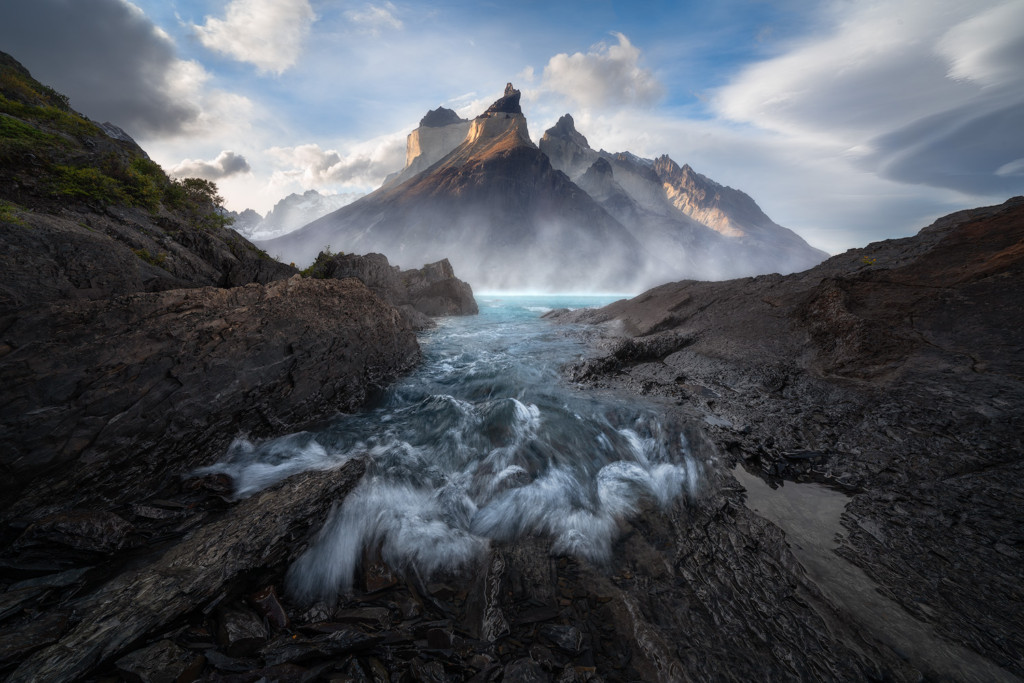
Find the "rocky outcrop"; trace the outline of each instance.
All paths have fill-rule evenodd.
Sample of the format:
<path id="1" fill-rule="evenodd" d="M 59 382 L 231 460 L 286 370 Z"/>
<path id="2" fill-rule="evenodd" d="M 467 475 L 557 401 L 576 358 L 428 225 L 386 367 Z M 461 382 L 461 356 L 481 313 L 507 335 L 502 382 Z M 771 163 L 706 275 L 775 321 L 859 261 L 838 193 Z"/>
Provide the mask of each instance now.
<path id="1" fill-rule="evenodd" d="M 450 262 L 446 259 L 426 265 L 419 269 L 402 270 L 397 266 L 391 266 L 383 254 L 352 255 L 320 253 L 310 270 L 311 277 L 341 279 L 350 277 L 358 279 L 384 300 L 398 307 L 406 321 L 415 329 L 423 329 L 433 325 L 429 317 L 456 315 L 476 315 L 479 311 L 470 285 L 456 277 Z"/>
<path id="2" fill-rule="evenodd" d="M 465 122 L 455 111 L 444 107 L 438 107 L 437 109 L 429 110 L 419 122 L 419 126 L 430 128 L 442 127 Z"/>
<path id="3" fill-rule="evenodd" d="M 773 519 L 783 526 L 802 570 L 859 636 L 901 653 L 924 677 L 966 680 L 1009 680 L 1024 675 L 1024 626 L 1018 616 L 1024 609 L 1016 584 L 1024 545 L 1017 530 L 1024 521 L 1022 474 L 1024 395 L 1024 319 L 1019 302 L 1024 293 L 1024 198 L 1014 198 L 1002 205 L 952 214 L 910 238 L 885 241 L 839 255 L 804 273 L 711 283 L 674 282 L 597 311 L 554 314 L 560 320 L 599 324 L 604 333 L 595 356 L 566 368 L 570 376 L 586 384 L 661 396 L 673 400 L 680 418 L 699 422 L 729 469 L 737 464 L 783 487 L 748 505 L 771 519 L 767 496 L 777 495 L 785 511 Z M 816 497 L 800 500 L 796 481 L 826 483 L 840 499 L 841 526 L 829 531 Z M 820 521 L 827 543 L 812 552 L 805 531 L 790 525 L 803 514 Z M 725 488 L 709 506 L 733 505 L 737 488 L 728 472 L 723 472 Z"/>
<path id="4" fill-rule="evenodd" d="M 0 436 L 9 447 L 2 454 L 6 489 L 22 492 L 14 507 L 23 512 L 58 496 L 68 506 L 94 499 L 121 500 L 127 495 L 139 497 L 139 486 L 153 492 L 183 473 L 219 457 L 237 435 L 263 436 L 292 430 L 312 420 L 360 406 L 369 392 L 411 367 L 420 358 L 416 339 L 395 310 L 355 280 L 315 280 L 296 276 L 286 281 L 228 289 L 204 288 L 125 296 L 103 301 L 59 302 L 18 311 L 0 318 L 0 380 L 5 388 L 0 415 Z"/>
<path id="5" fill-rule="evenodd" d="M 521 92 L 513 87 L 512 83 L 510 82 L 506 85 L 503 96 L 490 105 L 479 118 L 485 118 L 497 114 L 523 114 L 520 104 Z"/>
<path id="6" fill-rule="evenodd" d="M 286 278 L 298 271 L 276 261 L 228 227 L 218 204 L 214 185 L 173 183 L 131 138 L 110 123 L 101 127 L 73 111 L 61 95 L 34 80 L 28 72 L 7 54 L 0 61 L 0 113 L 11 132 L 0 145 L 0 269 L 5 274 L 0 286 L 0 311 L 67 297 L 101 299 L 117 294 L 201 286 L 227 287 Z"/>

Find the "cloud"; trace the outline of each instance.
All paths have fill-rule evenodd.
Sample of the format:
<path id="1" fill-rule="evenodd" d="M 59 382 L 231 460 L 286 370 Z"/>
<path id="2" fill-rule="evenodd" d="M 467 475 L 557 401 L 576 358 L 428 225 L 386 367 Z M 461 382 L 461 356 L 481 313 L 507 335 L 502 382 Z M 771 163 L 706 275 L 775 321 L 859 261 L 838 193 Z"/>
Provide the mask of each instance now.
<path id="1" fill-rule="evenodd" d="M 613 107 L 625 105 L 649 105 L 655 103 L 663 93 L 661 86 L 650 71 L 640 66 L 641 51 L 636 47 L 621 33 L 612 33 L 618 40 L 618 45 L 596 44 L 586 54 L 579 52 L 572 54 L 561 53 L 551 57 L 543 71 L 543 88 L 565 95 L 583 107 Z"/>
<path id="2" fill-rule="evenodd" d="M 120 0 L 10 0 L 5 4 L 4 18 L 0 25 L 0 46 L 24 64 L 38 80 L 50 85 L 69 96 L 72 106 L 96 120 L 113 122 L 136 136 L 179 134 L 200 120 L 203 108 L 200 91 L 207 77 L 198 64 L 177 59 L 174 43 L 135 6 Z"/>
<path id="3" fill-rule="evenodd" d="M 260 71 L 281 74 L 296 63 L 316 17 L 308 0 L 232 0 L 227 6 L 224 19 L 207 16 L 203 25 L 193 27 L 202 44 L 208 48 L 256 66 Z"/>
<path id="4" fill-rule="evenodd" d="M 362 9 L 356 9 L 345 11 L 345 17 L 352 23 L 360 26 L 373 35 L 379 35 L 382 30 L 386 29 L 401 30 L 404 24 L 396 15 L 397 9 L 390 1 L 379 5 L 366 4 Z"/>
<path id="5" fill-rule="evenodd" d="M 182 161 L 170 170 L 170 174 L 179 177 L 199 177 L 211 180 L 217 180 L 233 175 L 252 172 L 250 166 L 244 157 L 226 149 L 220 153 L 216 158 L 210 161 L 187 159 Z"/>
<path id="6" fill-rule="evenodd" d="M 852 3 L 832 6 L 827 33 L 793 45 L 781 55 L 745 68 L 732 82 L 715 93 L 711 106 L 724 118 L 783 135 L 793 141 L 814 142 L 844 150 L 860 167 L 895 181 L 951 189 L 974 195 L 1002 195 L 1023 190 L 1019 176 L 1001 170 L 1024 156 L 1024 77 L 1019 65 L 1024 62 L 1024 2 L 961 3 L 954 0 L 919 3 L 905 0 L 898 2 Z"/>
<path id="7" fill-rule="evenodd" d="M 379 186 L 387 175 L 403 168 L 405 159 L 405 133 L 384 136 L 369 142 L 354 146 L 347 155 L 334 150 L 324 150 L 317 144 L 306 144 L 293 147 L 273 147 L 267 152 L 286 168 L 274 172 L 271 184 L 281 186 L 294 183 L 305 189 L 332 187 L 355 187 L 366 188 Z"/>

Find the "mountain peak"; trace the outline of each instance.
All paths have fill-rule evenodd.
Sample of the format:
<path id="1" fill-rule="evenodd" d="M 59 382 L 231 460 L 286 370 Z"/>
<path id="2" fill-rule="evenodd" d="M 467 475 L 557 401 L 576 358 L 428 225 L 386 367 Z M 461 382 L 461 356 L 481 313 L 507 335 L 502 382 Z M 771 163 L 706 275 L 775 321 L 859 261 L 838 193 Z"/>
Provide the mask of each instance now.
<path id="1" fill-rule="evenodd" d="M 428 111 L 426 115 L 419 122 L 420 127 L 441 127 L 464 122 L 465 120 L 458 116 L 456 112 L 450 109 L 441 106 L 436 109 Z"/>
<path id="2" fill-rule="evenodd" d="M 521 92 L 513 87 L 512 83 L 508 82 L 505 88 L 504 95 L 493 103 L 481 116 L 480 118 L 488 117 L 494 114 L 502 113 L 511 114 L 522 114 L 520 103 Z"/>
<path id="3" fill-rule="evenodd" d="M 555 125 L 545 131 L 545 137 L 562 139 L 574 143 L 584 149 L 591 149 L 585 136 L 578 132 L 575 126 L 573 117 L 568 113 L 559 118 Z"/>

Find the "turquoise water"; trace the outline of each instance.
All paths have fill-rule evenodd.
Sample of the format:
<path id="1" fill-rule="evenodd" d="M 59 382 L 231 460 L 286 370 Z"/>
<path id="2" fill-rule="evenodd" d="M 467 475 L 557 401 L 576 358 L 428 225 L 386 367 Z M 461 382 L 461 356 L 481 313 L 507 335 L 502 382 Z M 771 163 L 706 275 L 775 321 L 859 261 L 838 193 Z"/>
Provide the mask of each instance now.
<path id="1" fill-rule="evenodd" d="M 366 412 L 339 416 L 319 431 L 293 434 L 256 444 L 238 439 L 222 463 L 208 469 L 228 473 L 236 480 L 238 496 L 245 496 L 301 471 L 336 467 L 354 456 L 369 458 L 365 478 L 332 514 L 314 545 L 289 572 L 289 589 L 300 598 L 327 597 L 350 588 L 365 546 L 380 547 L 383 559 L 396 570 L 414 571 L 421 577 L 463 569 L 484 555 L 490 542 L 534 534 L 551 540 L 551 550 L 601 563 L 608 560 L 620 521 L 649 504 L 668 506 L 681 495 L 694 494 L 700 478 L 680 426 L 666 424 L 656 407 L 636 400 L 579 390 L 563 380 L 559 369 L 586 351 L 571 329 L 540 318 L 547 310 L 605 305 L 614 297 L 582 297 L 478 295 L 480 315 L 441 319 L 437 328 L 420 335 L 425 360 L 415 372 L 395 384 Z"/>

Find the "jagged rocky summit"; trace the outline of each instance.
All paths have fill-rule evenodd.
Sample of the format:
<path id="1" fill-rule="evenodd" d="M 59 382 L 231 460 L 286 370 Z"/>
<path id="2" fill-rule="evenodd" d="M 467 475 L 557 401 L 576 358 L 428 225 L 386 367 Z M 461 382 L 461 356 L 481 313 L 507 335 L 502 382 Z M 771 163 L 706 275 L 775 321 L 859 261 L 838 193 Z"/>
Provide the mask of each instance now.
<path id="1" fill-rule="evenodd" d="M 416 265 L 414 259 L 449 257 L 459 272 L 479 288 L 573 291 L 627 291 L 682 277 L 710 279 L 777 271 L 790 272 L 808 268 L 827 256 L 769 219 L 745 193 L 721 185 L 666 157 L 654 160 L 593 150 L 568 114 L 543 135 L 539 149 L 530 138 L 519 91 L 509 82 L 502 97 L 469 122 L 442 108 L 428 113 L 407 140 L 407 167 L 390 177 L 379 190 L 295 232 L 260 245 L 300 264 L 309 263 L 324 245 L 343 246 L 348 250 L 381 252 L 403 267 Z"/>

